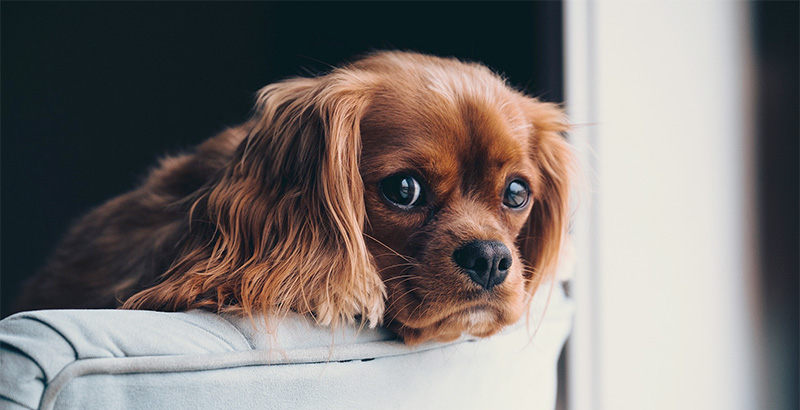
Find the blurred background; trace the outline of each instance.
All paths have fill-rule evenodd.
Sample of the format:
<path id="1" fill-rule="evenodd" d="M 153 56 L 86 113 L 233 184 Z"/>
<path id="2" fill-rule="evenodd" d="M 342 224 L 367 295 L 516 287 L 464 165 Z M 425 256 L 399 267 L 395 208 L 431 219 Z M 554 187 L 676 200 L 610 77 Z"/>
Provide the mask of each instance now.
<path id="1" fill-rule="evenodd" d="M 504 74 L 512 84 L 548 101 L 564 102 L 576 127 L 571 137 L 584 164 L 586 179 L 572 232 L 580 258 L 570 289 L 576 308 L 575 328 L 562 361 L 559 409 L 800 409 L 798 284 L 800 213 L 799 131 L 798 2 L 614 2 L 550 1 L 499 3 L 149 3 L 54 3 L 0 2 L 0 315 L 7 316 L 21 283 L 37 269 L 73 220 L 101 202 L 134 187 L 157 157 L 187 149 L 247 116 L 256 89 L 287 76 L 316 74 L 375 49 L 407 49 L 480 61 Z"/>
<path id="2" fill-rule="evenodd" d="M 577 309 L 568 356 L 568 409 L 798 409 L 798 350 L 798 267 L 800 263 L 798 179 L 799 133 L 798 3 L 713 1 L 577 2 L 565 3 L 565 78 L 567 107 L 577 127 L 572 136 L 588 167 L 590 191 L 573 229 L 581 255 L 572 290 Z"/>

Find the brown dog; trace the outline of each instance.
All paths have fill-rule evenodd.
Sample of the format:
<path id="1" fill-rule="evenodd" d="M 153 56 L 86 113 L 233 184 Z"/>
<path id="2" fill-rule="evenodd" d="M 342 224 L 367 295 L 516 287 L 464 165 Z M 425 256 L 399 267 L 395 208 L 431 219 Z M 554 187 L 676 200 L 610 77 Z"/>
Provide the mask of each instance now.
<path id="1" fill-rule="evenodd" d="M 568 225 L 572 152 L 561 134 L 567 127 L 562 111 L 554 104 L 540 102 L 508 87 L 500 77 L 481 65 L 405 52 L 377 53 L 317 78 L 296 78 L 269 85 L 259 92 L 253 118 L 206 141 L 189 154 L 163 159 L 140 188 L 109 201 L 84 217 L 72 228 L 42 271 L 30 282 L 21 302 L 21 308 L 122 308 L 179 311 L 201 308 L 246 314 L 294 312 L 312 314 L 320 324 L 334 324 L 362 319 L 374 326 L 382 321 L 409 343 L 452 340 L 464 333 L 485 337 L 520 319 L 539 283 L 554 270 Z"/>

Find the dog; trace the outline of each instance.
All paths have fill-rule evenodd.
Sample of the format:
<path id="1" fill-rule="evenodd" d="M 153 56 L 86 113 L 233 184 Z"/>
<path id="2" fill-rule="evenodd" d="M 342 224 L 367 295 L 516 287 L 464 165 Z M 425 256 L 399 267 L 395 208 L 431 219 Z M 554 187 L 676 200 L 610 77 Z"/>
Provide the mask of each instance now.
<path id="1" fill-rule="evenodd" d="M 69 231 L 41 271 L 27 285 L 19 306 L 24 310 L 48 308 L 112 308 L 181 311 L 200 309 L 249 315 L 293 312 L 311 315 L 321 325 L 335 326 L 344 323 L 383 324 L 410 345 L 428 341 L 451 341 L 465 334 L 486 338 L 522 318 L 538 285 L 553 274 L 568 229 L 574 156 L 564 136 L 569 124 L 559 106 L 524 95 L 483 65 L 410 52 L 392 51 L 374 53 L 315 78 L 291 78 L 260 89 L 250 120 L 224 131 L 187 153 L 162 159 L 139 188 L 106 202 L 79 220 Z"/>

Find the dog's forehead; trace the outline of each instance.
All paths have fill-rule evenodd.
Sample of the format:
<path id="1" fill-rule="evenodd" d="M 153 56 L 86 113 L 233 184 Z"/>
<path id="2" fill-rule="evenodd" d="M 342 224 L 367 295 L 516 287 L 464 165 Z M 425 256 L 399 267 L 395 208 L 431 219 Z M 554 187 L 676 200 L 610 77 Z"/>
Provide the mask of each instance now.
<path id="1" fill-rule="evenodd" d="M 415 84 L 404 89 L 390 88 L 376 94 L 373 101 L 362 122 L 363 153 L 362 160 L 371 171 L 384 175 L 410 168 L 445 179 L 455 177 L 463 179 L 463 174 L 476 172 L 495 178 L 495 172 L 503 172 L 511 162 L 519 167 L 530 164 L 530 126 L 518 104 L 518 97 L 509 90 L 481 89 L 482 85 L 474 83 L 471 88 L 457 89 L 432 77 L 431 81 Z"/>

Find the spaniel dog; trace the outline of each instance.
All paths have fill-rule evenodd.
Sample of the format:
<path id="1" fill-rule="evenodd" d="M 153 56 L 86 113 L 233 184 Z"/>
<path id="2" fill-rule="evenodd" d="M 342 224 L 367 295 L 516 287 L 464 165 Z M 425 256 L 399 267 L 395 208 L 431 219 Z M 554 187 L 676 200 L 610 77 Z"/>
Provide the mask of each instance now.
<path id="1" fill-rule="evenodd" d="M 247 315 L 294 312 L 312 315 L 321 326 L 360 321 L 372 325 L 383 323 L 410 345 L 428 340 L 450 341 L 465 333 L 484 338 L 519 320 L 538 285 L 553 273 L 568 228 L 570 183 L 573 155 L 562 133 L 568 128 L 559 106 L 531 98 L 509 87 L 501 77 L 479 64 L 406 52 L 380 52 L 316 78 L 292 78 L 260 89 L 251 119 L 204 142 L 188 153 L 162 159 L 139 188 L 113 199 L 87 214 L 69 231 L 43 269 L 31 280 L 22 297 L 20 308 L 112 308 L 184 311 L 198 308 Z"/>

